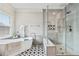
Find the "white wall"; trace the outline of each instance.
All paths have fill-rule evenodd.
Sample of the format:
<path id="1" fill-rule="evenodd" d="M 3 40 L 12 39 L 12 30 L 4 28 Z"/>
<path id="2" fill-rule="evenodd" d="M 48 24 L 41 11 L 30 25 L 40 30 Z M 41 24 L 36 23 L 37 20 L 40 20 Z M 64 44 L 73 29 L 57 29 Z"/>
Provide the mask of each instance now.
<path id="1" fill-rule="evenodd" d="M 28 30 L 30 31 L 28 31 L 30 34 L 35 33 L 38 35 L 43 35 L 43 13 L 42 13 L 40 9 L 40 11 L 32 9 L 27 10 L 29 9 L 20 9 L 16 11 L 16 31 L 18 31 L 21 25 L 27 25 L 28 26 Z"/>
<path id="2" fill-rule="evenodd" d="M 15 30 L 15 11 L 13 7 L 12 8 L 11 4 L 5 3 L 0 3 L 0 11 L 2 11 L 8 15 L 10 16 L 11 24 L 11 29 L 10 34 L 12 34 Z"/>

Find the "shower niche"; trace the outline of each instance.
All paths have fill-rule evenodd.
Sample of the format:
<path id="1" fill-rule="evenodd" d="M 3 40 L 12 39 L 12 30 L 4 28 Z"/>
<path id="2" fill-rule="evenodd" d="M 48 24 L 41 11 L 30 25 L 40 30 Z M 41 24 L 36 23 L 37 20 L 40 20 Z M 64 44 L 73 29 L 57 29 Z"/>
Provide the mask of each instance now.
<path id="1" fill-rule="evenodd" d="M 48 30 L 55 30 L 55 25 L 48 25 Z"/>

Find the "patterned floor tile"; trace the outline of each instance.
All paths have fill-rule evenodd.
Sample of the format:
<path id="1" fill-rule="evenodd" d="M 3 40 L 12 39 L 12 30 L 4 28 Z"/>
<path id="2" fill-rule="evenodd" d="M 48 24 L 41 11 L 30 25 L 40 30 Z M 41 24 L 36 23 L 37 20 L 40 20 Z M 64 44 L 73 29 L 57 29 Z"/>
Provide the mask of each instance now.
<path id="1" fill-rule="evenodd" d="M 33 45 L 31 49 L 29 49 L 26 51 L 19 53 L 21 54 L 15 55 L 18 56 L 46 56 L 46 52 L 43 47 L 43 45 Z"/>

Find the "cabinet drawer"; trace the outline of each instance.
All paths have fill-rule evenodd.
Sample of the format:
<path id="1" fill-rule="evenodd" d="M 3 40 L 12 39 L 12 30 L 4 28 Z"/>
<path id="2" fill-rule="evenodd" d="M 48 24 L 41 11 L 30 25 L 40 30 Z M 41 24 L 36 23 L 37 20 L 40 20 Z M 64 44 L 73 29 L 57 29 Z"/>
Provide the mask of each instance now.
<path id="1" fill-rule="evenodd" d="M 21 48 L 21 42 L 14 42 L 16 43 L 12 43 L 8 44 L 8 51 L 14 51 Z"/>

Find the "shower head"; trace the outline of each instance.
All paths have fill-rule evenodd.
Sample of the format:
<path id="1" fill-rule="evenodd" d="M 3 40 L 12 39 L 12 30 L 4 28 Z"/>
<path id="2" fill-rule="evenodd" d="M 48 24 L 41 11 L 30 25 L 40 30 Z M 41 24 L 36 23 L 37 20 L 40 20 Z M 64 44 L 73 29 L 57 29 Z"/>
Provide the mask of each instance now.
<path id="1" fill-rule="evenodd" d="M 67 11 L 66 14 L 70 14 L 71 12 L 72 11 Z"/>

